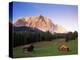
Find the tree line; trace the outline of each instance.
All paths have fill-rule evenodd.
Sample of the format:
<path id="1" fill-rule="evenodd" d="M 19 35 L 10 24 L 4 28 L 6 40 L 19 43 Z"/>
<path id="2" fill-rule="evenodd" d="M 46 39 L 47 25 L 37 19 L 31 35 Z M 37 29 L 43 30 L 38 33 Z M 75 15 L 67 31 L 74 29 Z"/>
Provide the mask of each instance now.
<path id="1" fill-rule="evenodd" d="M 73 32 L 63 33 L 57 33 L 51 34 L 49 31 L 45 32 L 39 32 L 25 31 L 14 31 L 16 32 L 12 32 L 12 36 L 13 46 L 14 47 L 18 46 L 32 43 L 42 41 L 51 41 L 57 39 L 64 38 L 66 42 L 70 41 L 71 40 L 76 40 L 76 39 L 78 36 L 78 32 L 77 31 Z"/>
<path id="2" fill-rule="evenodd" d="M 51 40 L 52 36 L 53 35 L 49 32 L 43 32 L 45 33 L 42 32 L 36 33 L 29 31 L 24 32 L 23 30 L 22 32 L 20 31 L 18 32 L 12 32 L 12 39 L 14 48 L 16 46 L 17 46 L 31 43 L 41 41 L 46 41 L 47 39 L 47 41 Z"/>

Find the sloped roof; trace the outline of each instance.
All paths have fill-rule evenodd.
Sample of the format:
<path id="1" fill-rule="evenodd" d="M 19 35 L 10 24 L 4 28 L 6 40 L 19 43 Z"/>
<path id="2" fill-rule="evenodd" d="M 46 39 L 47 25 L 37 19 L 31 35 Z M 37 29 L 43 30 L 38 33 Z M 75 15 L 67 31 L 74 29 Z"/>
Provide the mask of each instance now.
<path id="1" fill-rule="evenodd" d="M 68 46 L 66 45 L 61 45 L 60 48 L 68 48 Z"/>

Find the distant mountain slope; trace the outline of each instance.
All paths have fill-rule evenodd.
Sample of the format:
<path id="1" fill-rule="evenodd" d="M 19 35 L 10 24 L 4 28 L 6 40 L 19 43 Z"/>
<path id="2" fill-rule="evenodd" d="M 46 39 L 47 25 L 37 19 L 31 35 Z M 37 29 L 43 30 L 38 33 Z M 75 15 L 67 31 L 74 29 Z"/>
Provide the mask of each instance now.
<path id="1" fill-rule="evenodd" d="M 19 31 L 29 32 L 27 31 L 37 33 L 40 32 L 44 32 L 36 28 L 34 28 L 22 26 L 23 27 L 14 27 L 13 30 L 14 32 Z"/>
<path id="2" fill-rule="evenodd" d="M 57 30 L 59 30 L 58 28 L 61 28 L 56 25 L 55 25 L 55 23 L 52 22 L 52 20 L 45 16 L 39 15 L 39 16 L 32 16 L 32 17 L 18 18 L 18 19 L 16 19 L 16 22 L 14 24 L 15 27 L 22 27 L 22 26 L 25 26 L 26 27 L 36 28 L 44 32 L 49 31 L 49 32 L 54 33 L 54 32 L 58 32 L 59 33 L 60 31 L 57 31 Z M 62 31 L 63 33 L 64 31 Z M 64 30 L 64 27 L 63 30 Z M 56 30 L 56 31 L 55 31 Z"/>

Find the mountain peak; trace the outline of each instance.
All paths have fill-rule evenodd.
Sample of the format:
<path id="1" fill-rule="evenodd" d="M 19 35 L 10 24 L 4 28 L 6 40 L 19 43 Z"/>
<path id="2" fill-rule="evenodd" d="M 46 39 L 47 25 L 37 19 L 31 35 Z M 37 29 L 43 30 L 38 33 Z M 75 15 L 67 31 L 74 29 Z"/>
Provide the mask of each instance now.
<path id="1" fill-rule="evenodd" d="M 38 15 L 40 16 L 35 16 L 24 18 L 18 18 L 14 24 L 14 25 L 18 27 L 23 26 L 25 26 L 39 29 L 40 30 L 45 32 L 48 31 L 53 32 L 53 26 L 51 25 L 55 25 L 51 22 L 53 21 L 51 21 L 46 17 L 42 15 Z"/>
<path id="2" fill-rule="evenodd" d="M 39 15 L 40 18 L 44 18 L 44 16 L 43 15 Z"/>
<path id="3" fill-rule="evenodd" d="M 56 28 L 60 28 L 60 27 L 58 27 L 53 23 L 51 19 L 42 15 L 40 15 L 38 16 L 26 17 L 22 18 L 18 18 L 14 24 L 16 27 L 26 26 L 27 27 L 36 28 L 40 30 L 45 32 L 48 31 L 52 33 L 56 32 L 54 31 L 56 30 L 61 31 L 63 29 L 61 26 L 62 29 L 61 29 L 60 30 Z"/>

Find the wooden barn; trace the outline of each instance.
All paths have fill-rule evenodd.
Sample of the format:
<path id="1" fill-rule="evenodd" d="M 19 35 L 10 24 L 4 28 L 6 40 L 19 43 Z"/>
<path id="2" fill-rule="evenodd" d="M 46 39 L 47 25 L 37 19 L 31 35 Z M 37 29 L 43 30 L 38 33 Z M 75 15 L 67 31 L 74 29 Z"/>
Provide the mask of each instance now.
<path id="1" fill-rule="evenodd" d="M 61 44 L 63 45 L 60 45 L 58 49 L 59 51 L 64 53 L 69 52 L 69 46 L 65 44 Z"/>

